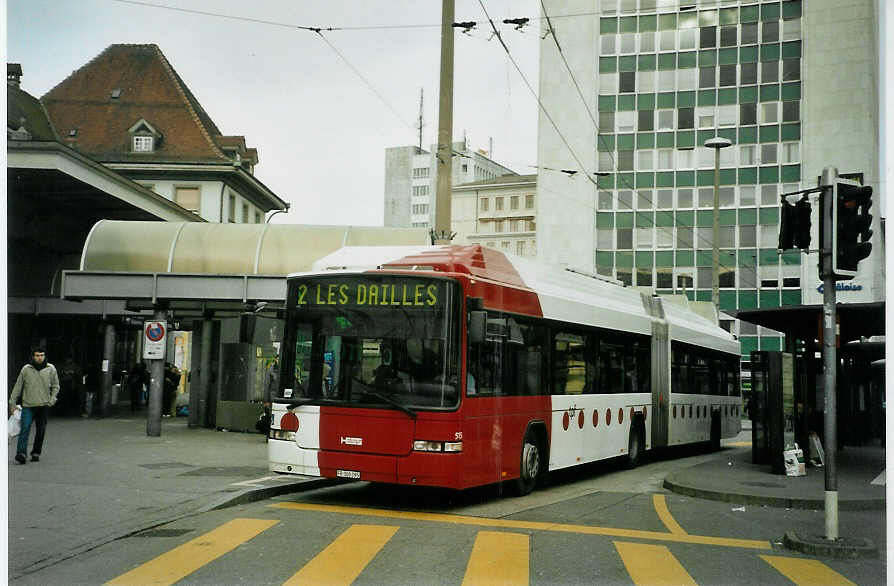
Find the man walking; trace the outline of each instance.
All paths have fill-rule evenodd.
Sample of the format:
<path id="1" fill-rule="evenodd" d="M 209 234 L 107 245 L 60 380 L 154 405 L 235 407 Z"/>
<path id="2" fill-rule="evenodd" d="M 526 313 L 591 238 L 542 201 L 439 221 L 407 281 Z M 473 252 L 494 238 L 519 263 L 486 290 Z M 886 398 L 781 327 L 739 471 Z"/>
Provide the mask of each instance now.
<path id="1" fill-rule="evenodd" d="M 18 464 L 25 464 L 31 425 L 33 421 L 36 425 L 35 438 L 31 453 L 31 462 L 39 461 L 46 428 L 48 409 L 56 403 L 60 385 L 58 375 L 54 366 L 46 361 L 46 356 L 44 348 L 35 348 L 32 352 L 32 360 L 21 369 L 15 384 L 9 401 L 10 413 L 15 409 L 20 396 L 22 406 L 21 427 L 15 459 Z"/>

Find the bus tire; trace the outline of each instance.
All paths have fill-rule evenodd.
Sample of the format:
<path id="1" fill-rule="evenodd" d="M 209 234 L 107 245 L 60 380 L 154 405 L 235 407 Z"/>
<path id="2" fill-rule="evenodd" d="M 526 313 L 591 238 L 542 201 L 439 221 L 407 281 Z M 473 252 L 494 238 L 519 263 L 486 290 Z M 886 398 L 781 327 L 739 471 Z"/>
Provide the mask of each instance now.
<path id="1" fill-rule="evenodd" d="M 711 430 L 709 447 L 710 451 L 719 451 L 721 447 L 720 440 L 721 442 L 721 421 L 719 412 L 713 411 L 711 417 Z"/>
<path id="2" fill-rule="evenodd" d="M 519 477 L 516 482 L 516 493 L 520 496 L 524 496 L 532 492 L 543 473 L 543 448 L 535 432 L 530 428 L 526 431 L 522 445 L 520 459 L 520 472 Z"/>
<path id="3" fill-rule="evenodd" d="M 645 446 L 645 440 L 644 425 L 641 417 L 637 417 L 632 422 L 630 430 L 630 434 L 627 454 L 624 462 L 625 468 L 630 469 L 635 468 L 640 462 Z"/>

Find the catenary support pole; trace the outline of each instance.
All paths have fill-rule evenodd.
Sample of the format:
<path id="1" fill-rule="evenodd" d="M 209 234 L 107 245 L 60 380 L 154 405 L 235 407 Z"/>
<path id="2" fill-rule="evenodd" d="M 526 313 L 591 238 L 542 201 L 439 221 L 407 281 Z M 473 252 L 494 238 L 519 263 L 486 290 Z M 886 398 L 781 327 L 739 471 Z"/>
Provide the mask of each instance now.
<path id="1" fill-rule="evenodd" d="M 164 358 L 149 360 L 150 384 L 148 404 L 147 425 L 147 436 L 153 437 L 157 437 L 161 436 L 161 413 L 163 393 L 164 375 Z M 153 314 L 153 321 L 167 322 L 167 313 L 166 309 L 160 308 L 155 308 Z"/>
<path id="2" fill-rule="evenodd" d="M 115 325 L 111 322 L 107 322 L 104 329 L 103 359 L 102 366 L 101 389 L 99 400 L 99 413 L 104 417 L 109 416 L 111 409 L 112 389 L 114 382 L 114 353 L 116 341 L 116 336 Z"/>
<path id="3" fill-rule="evenodd" d="M 837 417 L 836 392 L 837 377 L 836 326 L 836 300 L 835 279 L 832 273 L 832 256 L 835 252 L 832 237 L 835 219 L 832 212 L 833 185 L 837 175 L 837 169 L 828 167 L 823 170 L 821 182 L 823 188 L 821 210 L 823 217 L 822 249 L 821 254 L 823 285 L 823 353 L 824 375 L 824 437 L 826 446 L 825 451 L 825 538 L 830 541 L 838 539 L 838 516 L 837 459 L 837 436 L 836 421 Z"/>
<path id="4" fill-rule="evenodd" d="M 432 233 L 432 244 L 449 244 L 451 240 L 451 198 L 453 161 L 452 157 L 453 145 L 452 135 L 453 127 L 454 31 L 453 27 L 454 15 L 454 0 L 442 0 L 441 46 L 440 67 L 438 140 L 436 154 L 437 168 L 434 226 Z"/>

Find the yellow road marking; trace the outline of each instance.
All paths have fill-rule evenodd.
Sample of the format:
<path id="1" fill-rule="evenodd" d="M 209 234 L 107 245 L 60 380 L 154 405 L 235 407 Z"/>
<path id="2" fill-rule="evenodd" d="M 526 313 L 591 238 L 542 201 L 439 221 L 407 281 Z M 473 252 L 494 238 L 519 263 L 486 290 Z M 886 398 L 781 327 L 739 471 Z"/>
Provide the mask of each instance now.
<path id="1" fill-rule="evenodd" d="M 686 531 L 675 521 L 668 508 L 666 502 L 665 495 L 661 494 L 653 494 L 653 504 L 660 519 L 665 526 L 672 534 L 685 535 Z"/>
<path id="2" fill-rule="evenodd" d="M 276 524 L 279 520 L 265 520 L 236 518 L 215 529 L 181 545 L 108 582 L 111 585 L 125 585 L 129 584 L 150 585 L 173 584 L 210 562 L 221 556 Z"/>
<path id="3" fill-rule="evenodd" d="M 811 559 L 764 555 L 759 556 L 794 583 L 800 585 L 822 584 L 827 586 L 844 585 L 856 585 L 821 562 Z"/>
<path id="4" fill-rule="evenodd" d="M 682 535 L 662 532 L 580 525 L 487 518 L 445 514 L 402 511 L 392 511 L 370 508 L 288 502 L 281 502 L 269 506 L 291 510 L 312 511 L 443 523 L 525 530 L 534 530 L 586 534 L 670 542 L 720 546 L 741 548 L 770 550 L 772 545 L 767 541 L 703 536 L 686 534 Z"/>
<path id="5" fill-rule="evenodd" d="M 525 534 L 485 531 L 480 531 L 476 538 L 463 581 L 463 585 L 500 584 L 525 585 L 529 583 L 529 536 Z"/>
<path id="6" fill-rule="evenodd" d="M 736 447 L 749 447 L 753 444 L 752 443 L 751 441 L 740 441 L 736 442 L 728 442 L 724 443 L 725 446 Z"/>
<path id="7" fill-rule="evenodd" d="M 399 527 L 374 525 L 352 525 L 335 540 L 288 580 L 283 584 L 288 585 L 310 584 L 345 585 L 351 584 L 368 564 L 397 531 Z"/>
<path id="8" fill-rule="evenodd" d="M 665 546 L 620 542 L 613 542 L 634 584 L 651 586 L 656 585 L 696 585 L 695 581 Z"/>

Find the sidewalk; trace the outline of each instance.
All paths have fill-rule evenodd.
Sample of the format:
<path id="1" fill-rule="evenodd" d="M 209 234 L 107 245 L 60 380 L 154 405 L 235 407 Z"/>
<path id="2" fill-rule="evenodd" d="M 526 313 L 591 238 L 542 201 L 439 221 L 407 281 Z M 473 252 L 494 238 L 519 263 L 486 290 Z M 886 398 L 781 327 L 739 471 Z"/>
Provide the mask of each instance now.
<path id="1" fill-rule="evenodd" d="M 669 474 L 664 481 L 664 487 L 670 491 L 694 497 L 740 504 L 765 505 L 775 507 L 823 510 L 825 495 L 825 472 L 823 468 L 806 467 L 807 475 L 802 477 L 792 477 L 770 473 L 770 465 L 753 465 L 750 442 L 723 442 L 721 451 L 712 460 Z M 839 510 L 884 510 L 886 505 L 885 488 L 885 447 L 847 447 L 837 453 L 837 479 Z"/>
<path id="2" fill-rule="evenodd" d="M 161 437 L 147 437 L 145 411 L 132 416 L 98 419 L 50 418 L 41 462 L 15 465 L 15 439 L 8 440 L 9 576 L 10 580 L 119 538 L 202 511 L 307 489 L 329 481 L 317 478 L 275 475 L 268 471 L 265 439 L 261 434 L 230 433 L 201 428 L 189 428 L 185 417 L 163 419 Z"/>

